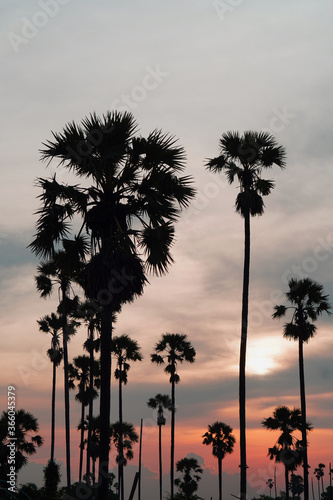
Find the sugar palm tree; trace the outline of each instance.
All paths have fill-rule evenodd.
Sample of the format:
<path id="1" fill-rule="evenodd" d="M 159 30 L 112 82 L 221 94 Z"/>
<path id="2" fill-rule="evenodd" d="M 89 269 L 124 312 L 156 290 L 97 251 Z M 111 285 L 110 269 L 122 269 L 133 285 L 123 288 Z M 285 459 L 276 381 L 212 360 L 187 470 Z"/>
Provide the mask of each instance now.
<path id="1" fill-rule="evenodd" d="M 208 430 L 203 436 L 203 444 L 208 445 L 212 445 L 212 453 L 218 460 L 219 491 L 219 500 L 222 500 L 222 461 L 227 454 L 232 454 L 235 442 L 235 438 L 232 432 L 233 429 L 228 425 L 222 422 L 216 421 L 212 425 L 208 425 Z"/>
<path id="2" fill-rule="evenodd" d="M 324 493 L 324 486 L 323 481 L 325 464 L 321 463 L 319 463 L 318 467 L 314 469 L 314 473 L 318 481 L 318 499 L 320 500 L 321 495 L 320 490 L 320 479 L 321 481 L 322 489 L 322 493 Z"/>
<path id="3" fill-rule="evenodd" d="M 288 308 L 292 310 L 292 319 L 284 325 L 283 336 L 288 339 L 298 341 L 299 361 L 300 396 L 301 404 L 302 432 L 303 461 L 304 479 L 304 500 L 309 500 L 308 467 L 307 442 L 306 405 L 304 365 L 303 344 L 308 342 L 314 335 L 316 331 L 316 327 L 314 323 L 323 312 L 330 314 L 330 306 L 327 295 L 324 295 L 324 290 L 322 285 L 308 278 L 298 280 L 293 278 L 288 282 L 289 290 L 285 295 L 291 306 L 277 305 L 272 318 L 280 318 L 286 316 Z"/>
<path id="4" fill-rule="evenodd" d="M 46 315 L 38 321 L 40 331 L 51 334 L 51 346 L 47 353 L 53 366 L 52 385 L 51 419 L 51 453 L 50 460 L 53 464 L 54 460 L 55 432 L 55 406 L 56 384 L 56 371 L 62 360 L 63 356 L 63 351 L 60 340 L 62 328 L 62 318 L 58 315 L 52 312 L 51 315 Z"/>
<path id="5" fill-rule="evenodd" d="M 273 416 L 267 418 L 262 421 L 262 426 L 268 430 L 279 430 L 281 433 L 273 447 L 269 449 L 268 455 L 271 460 L 284 463 L 285 471 L 285 476 L 286 498 L 289 500 L 289 472 L 295 470 L 297 466 L 302 464 L 303 458 L 301 451 L 301 445 L 300 440 L 296 438 L 293 434 L 294 431 L 301 431 L 302 427 L 301 409 L 295 408 L 292 410 L 285 406 L 277 406 L 273 413 Z M 311 424 L 307 421 L 306 426 L 307 430 L 311 430 L 312 428 Z"/>
<path id="6" fill-rule="evenodd" d="M 194 348 L 188 340 L 186 335 L 182 334 L 176 334 L 164 333 L 161 339 L 154 347 L 155 352 L 151 356 L 151 361 L 157 364 L 166 364 L 164 371 L 170 375 L 171 391 L 171 461 L 170 469 L 171 491 L 171 500 L 174 498 L 174 460 L 175 438 L 175 411 L 176 407 L 175 398 L 175 385 L 179 383 L 180 378 L 177 372 L 177 365 L 185 361 L 193 363 L 195 359 L 196 352 Z"/>
<path id="7" fill-rule="evenodd" d="M 236 210 L 244 219 L 245 242 L 244 249 L 244 259 L 242 305 L 239 374 L 239 408 L 240 430 L 240 492 L 241 500 L 246 500 L 246 379 L 245 375 L 248 319 L 249 282 L 250 260 L 250 216 L 261 216 L 264 212 L 263 196 L 267 196 L 274 187 L 274 181 L 261 178 L 262 169 L 271 168 L 274 164 L 284 169 L 285 163 L 285 151 L 283 147 L 278 145 L 273 136 L 269 133 L 248 131 L 241 136 L 236 132 L 228 132 L 223 134 L 220 140 L 220 155 L 208 161 L 207 166 L 208 170 L 219 173 L 224 172 L 230 184 L 237 178 L 241 190 L 236 199 Z"/>
<path id="8" fill-rule="evenodd" d="M 162 500 L 162 430 L 161 432 L 162 427 L 166 422 L 163 412 L 164 408 L 170 410 L 172 407 L 172 401 L 168 395 L 163 395 L 159 393 L 154 398 L 150 398 L 147 403 L 148 407 L 154 409 L 158 408 L 157 417 L 157 424 L 159 428 L 159 482 L 160 496 L 160 500 Z"/>
<path id="9" fill-rule="evenodd" d="M 72 363 L 68 367 L 70 387 L 72 390 L 75 386 L 75 382 L 77 382 L 78 393 L 76 394 L 75 399 L 81 403 L 81 415 L 80 428 L 81 432 L 80 445 L 79 479 L 80 483 L 82 479 L 83 458 L 84 440 L 84 432 L 85 408 L 89 403 L 90 397 L 96 398 L 98 394 L 97 390 L 100 386 L 100 366 L 98 361 L 94 360 L 92 369 L 93 381 L 93 386 L 90 388 L 90 370 L 91 372 L 90 358 L 85 355 L 81 355 L 74 358 Z"/>
<path id="10" fill-rule="evenodd" d="M 119 393 L 119 440 L 118 444 L 119 448 L 118 475 L 118 480 L 120 495 L 120 500 L 124 500 L 123 462 L 123 437 L 122 433 L 123 415 L 122 386 L 123 384 L 127 384 L 128 380 L 128 372 L 130 368 L 129 361 L 141 361 L 142 357 L 138 343 L 130 338 L 128 335 L 120 335 L 122 336 L 117 336 L 112 339 L 111 348 L 111 352 L 116 360 L 116 364 L 115 377 L 118 381 Z"/>
<path id="11" fill-rule="evenodd" d="M 301 475 L 297 475 L 293 473 L 292 472 L 290 479 L 290 483 L 289 487 L 291 492 L 292 492 L 292 496 L 293 500 L 298 499 L 296 500 L 300 500 L 300 496 L 303 492 L 304 490 L 303 478 Z"/>
<path id="12" fill-rule="evenodd" d="M 273 486 L 274 486 L 274 482 L 272 478 L 270 478 L 266 481 L 266 485 L 269 487 L 270 497 L 271 499 L 271 494 Z"/>
<path id="13" fill-rule="evenodd" d="M 120 461 L 123 467 L 127 465 L 128 460 L 132 460 L 134 456 L 133 451 L 133 444 L 138 443 L 139 437 L 134 427 L 131 423 L 125 422 L 120 422 L 118 421 L 110 425 L 111 433 L 111 438 L 116 448 L 118 453 L 116 459 L 119 467 Z M 123 482 L 118 482 L 118 500 L 123 493 Z"/>
<path id="14" fill-rule="evenodd" d="M 12 432 L 9 427 L 9 419 L 8 412 L 3 411 L 0 420 L 0 480 L 7 482 L 10 469 L 9 459 L 11 446 L 15 451 L 15 471 L 16 473 L 24 466 L 28 463 L 27 456 L 30 456 L 36 453 L 38 448 L 43 445 L 43 438 L 37 433 L 39 429 L 38 420 L 31 413 L 21 409 L 15 411 L 15 440 L 12 439 Z"/>
<path id="15" fill-rule="evenodd" d="M 55 177 L 51 180 L 38 179 L 37 185 L 44 190 L 40 197 L 43 203 L 42 208 L 38 210 L 39 218 L 36 225 L 37 229 L 34 240 L 30 243 L 29 248 L 42 260 L 37 269 L 39 274 L 35 277 L 37 290 L 43 298 L 49 297 L 56 285 L 60 291 L 60 303 L 57 309 L 62 318 L 63 342 L 65 414 L 66 456 L 67 491 L 70 491 L 71 480 L 70 453 L 70 421 L 68 375 L 68 340 L 73 331 L 73 327 L 79 325 L 74 320 L 70 321 L 69 316 L 77 306 L 77 297 L 70 299 L 71 283 L 77 280 L 80 275 L 87 250 L 87 243 L 84 237 L 78 235 L 70 238 L 70 229 L 69 222 L 73 215 L 73 209 L 78 203 L 73 197 L 71 188 L 63 186 L 61 191 Z M 60 200 L 66 199 L 66 203 L 58 203 L 58 194 L 55 193 L 60 190 Z"/>
<path id="16" fill-rule="evenodd" d="M 201 479 L 201 475 L 203 471 L 198 462 L 196 458 L 184 458 L 176 462 L 176 468 L 177 472 L 182 472 L 181 476 L 175 480 L 175 485 L 179 488 L 180 492 L 184 495 L 184 500 L 189 500 L 193 499 L 193 494 L 198 490 L 198 484 Z"/>
<path id="17" fill-rule="evenodd" d="M 97 304 L 88 300 L 79 305 L 79 307 L 76 312 L 77 317 L 84 321 L 87 327 L 88 335 L 87 339 L 83 345 L 84 349 L 89 353 L 89 393 L 88 416 L 87 438 L 86 442 L 87 446 L 86 457 L 86 473 L 87 483 L 89 486 L 91 477 L 90 468 L 90 445 L 92 432 L 93 412 L 94 390 L 94 368 L 95 360 L 94 355 L 100 351 L 100 339 L 99 335 L 100 331 L 100 316 Z M 96 331 L 98 335 L 95 337 Z"/>
<path id="18" fill-rule="evenodd" d="M 122 304 L 129 302 L 142 293 L 147 280 L 146 275 L 149 270 L 160 275 L 166 273 L 172 261 L 170 250 L 174 237 L 174 224 L 180 216 L 181 209 L 187 206 L 194 195 L 190 177 L 177 175 L 185 169 L 185 151 L 177 145 L 174 138 L 157 130 L 153 131 L 147 138 L 136 136 L 137 126 L 132 115 L 128 113 L 108 112 L 100 118 L 93 114 L 83 119 L 80 125 L 73 123 L 66 125 L 62 133 L 53 133 L 53 140 L 44 144 L 41 158 L 50 162 L 54 157 L 63 166 L 92 184 L 88 189 L 77 186 L 61 186 L 56 189 L 55 201 L 62 201 L 83 218 L 81 228 L 86 228 L 90 236 L 92 256 L 82 275 L 82 284 L 88 297 L 97 301 L 101 309 L 101 398 L 100 402 L 101 436 L 100 465 L 101 485 L 99 489 L 99 500 L 107 500 L 107 478 L 103 471 L 108 469 L 109 455 L 110 392 L 111 364 L 110 353 L 114 315 L 121 309 Z"/>

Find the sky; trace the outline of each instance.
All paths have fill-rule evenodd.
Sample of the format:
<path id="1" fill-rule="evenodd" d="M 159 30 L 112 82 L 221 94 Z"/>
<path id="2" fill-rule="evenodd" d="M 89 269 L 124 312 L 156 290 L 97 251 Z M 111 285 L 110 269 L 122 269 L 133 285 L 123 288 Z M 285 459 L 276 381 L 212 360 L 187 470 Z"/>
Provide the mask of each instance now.
<path id="1" fill-rule="evenodd" d="M 206 159 L 219 155 L 218 141 L 225 131 L 269 131 L 287 151 L 286 170 L 274 168 L 266 175 L 277 183 L 270 196 L 265 199 L 265 215 L 251 220 L 251 272 L 247 371 L 248 478 L 253 496 L 265 491 L 266 480 L 273 475 L 273 465 L 267 457 L 268 447 L 273 445 L 278 435 L 262 429 L 261 420 L 270 416 L 277 405 L 299 407 L 298 345 L 282 338 L 283 322 L 270 318 L 275 304 L 283 303 L 288 279 L 308 277 L 321 283 L 333 301 L 333 230 L 331 224 L 332 198 L 331 194 L 333 148 L 332 63 L 333 37 L 331 27 L 333 4 L 328 0 L 270 0 L 194 0 L 170 1 L 1 0 L 1 110 L 0 283 L 0 409 L 7 409 L 7 386 L 15 385 L 17 408 L 23 408 L 37 416 L 45 443 L 19 477 L 41 483 L 42 468 L 50 456 L 50 402 L 52 366 L 46 356 L 50 340 L 38 330 L 37 320 L 57 308 L 57 292 L 48 300 L 40 299 L 33 284 L 38 262 L 26 247 L 33 239 L 39 203 L 35 178 L 57 174 L 58 181 L 71 182 L 71 178 L 54 164 L 47 168 L 40 160 L 41 144 L 71 121 L 79 121 L 93 111 L 100 115 L 109 110 L 132 111 L 143 136 L 158 128 L 175 136 L 187 152 L 186 174 L 193 176 L 198 195 L 177 224 L 173 255 L 175 262 L 165 278 L 150 277 L 143 296 L 123 309 L 117 320 L 115 334 L 128 334 L 141 345 L 144 361 L 132 365 L 124 392 L 124 417 L 138 428 L 142 417 L 144 426 L 143 459 L 146 477 L 143 487 L 147 499 L 157 491 L 157 435 L 156 416 L 145 403 L 158 392 L 169 393 L 171 387 L 162 369 L 150 363 L 152 348 L 164 332 L 186 334 L 197 351 L 195 364 L 179 366 L 180 382 L 177 388 L 176 460 L 194 452 L 205 468 L 200 495 L 217 494 L 216 464 L 210 449 L 201 443 L 208 424 L 220 419 L 233 427 L 236 438 L 235 452 L 224 460 L 226 491 L 238 494 L 238 366 L 243 258 L 243 221 L 234 208 L 238 185 L 229 185 L 223 175 L 210 174 L 205 168 Z M 324 316 L 318 321 L 318 335 L 304 348 L 308 417 L 314 428 L 309 437 L 310 476 L 319 462 L 333 462 L 332 318 Z M 58 370 L 56 459 L 65 461 L 62 367 Z M 77 464 L 79 408 L 72 393 L 71 415 L 73 464 Z M 80 354 L 86 333 L 83 327 L 69 345 L 70 359 Z M 167 475 L 169 456 L 170 418 L 164 430 L 164 466 Z M 117 391 L 113 385 L 111 421 L 117 419 Z M 137 466 L 138 450 L 127 474 Z M 77 479 L 77 465 L 72 476 Z"/>

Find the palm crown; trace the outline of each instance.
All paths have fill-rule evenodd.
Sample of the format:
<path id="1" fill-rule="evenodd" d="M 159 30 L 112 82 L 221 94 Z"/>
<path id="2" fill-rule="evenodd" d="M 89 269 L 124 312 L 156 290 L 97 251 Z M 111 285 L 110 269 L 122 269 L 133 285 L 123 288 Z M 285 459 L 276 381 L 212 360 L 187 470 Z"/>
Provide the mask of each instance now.
<path id="1" fill-rule="evenodd" d="M 226 454 L 231 454 L 235 443 L 235 438 L 232 433 L 232 428 L 228 425 L 222 422 L 215 422 L 208 426 L 208 430 L 203 436 L 203 444 L 212 445 L 212 452 L 214 456 L 223 459 Z"/>
<path id="2" fill-rule="evenodd" d="M 178 383 L 180 381 L 180 377 L 176 372 L 177 368 L 177 364 L 186 361 L 193 363 L 195 358 L 196 352 L 191 343 L 187 340 L 187 336 L 183 334 L 171 334 L 167 333 L 162 335 L 162 340 L 155 345 L 155 352 L 151 356 L 152 362 L 159 364 L 165 364 L 165 359 L 167 362 L 164 371 L 170 375 L 170 382 Z M 167 353 L 162 356 L 160 353 L 165 352 Z"/>
<path id="3" fill-rule="evenodd" d="M 112 339 L 111 347 L 111 351 L 117 360 L 117 367 L 115 371 L 115 379 L 121 379 L 121 383 L 127 384 L 127 375 L 130 368 L 128 361 L 142 361 L 142 356 L 140 352 L 140 348 L 137 342 L 133 340 L 127 335 L 121 335 Z"/>
<path id="4" fill-rule="evenodd" d="M 211 171 L 216 172 L 220 172 L 224 171 L 230 184 L 237 178 L 240 184 L 240 192 L 236 199 L 236 211 L 243 216 L 248 213 L 253 216 L 258 215 L 262 215 L 264 211 L 264 203 L 262 197 L 268 195 L 274 187 L 274 182 L 260 177 L 263 168 L 270 168 L 275 164 L 281 168 L 285 168 L 285 151 L 283 147 L 278 145 L 273 136 L 268 133 L 247 131 L 242 137 L 236 132 L 228 132 L 223 134 L 220 140 L 220 156 L 209 160 L 206 167 Z"/>
<path id="5" fill-rule="evenodd" d="M 324 295 L 322 285 L 308 278 L 298 280 L 293 278 L 288 282 L 289 290 L 285 295 L 288 300 L 292 305 L 288 307 L 283 305 L 275 306 L 275 311 L 273 314 L 273 318 L 285 317 L 288 309 L 293 309 L 292 320 L 284 325 L 284 337 L 294 340 L 300 339 L 305 342 L 314 336 L 316 329 L 316 325 L 310 322 L 309 319 L 314 321 L 324 312 L 330 314 L 331 307 L 328 300 L 328 295 Z"/>

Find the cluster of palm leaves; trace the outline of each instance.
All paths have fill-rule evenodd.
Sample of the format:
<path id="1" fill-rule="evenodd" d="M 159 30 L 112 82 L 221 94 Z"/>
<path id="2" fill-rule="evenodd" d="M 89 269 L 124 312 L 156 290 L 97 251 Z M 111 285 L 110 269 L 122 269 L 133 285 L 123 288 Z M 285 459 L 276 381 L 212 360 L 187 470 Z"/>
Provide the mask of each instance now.
<path id="1" fill-rule="evenodd" d="M 80 125 L 69 123 L 61 133 L 53 133 L 53 140 L 44 144 L 42 159 L 49 162 L 53 159 L 76 176 L 76 181 L 70 185 L 58 182 L 55 175 L 50 179 L 41 178 L 36 182 L 42 190 L 40 196 L 41 204 L 35 237 L 29 248 L 42 259 L 36 280 L 37 288 L 43 297 L 49 296 L 55 285 L 59 288 L 61 299 L 58 310 L 62 320 L 65 397 L 66 443 L 66 468 L 68 491 L 71 483 L 68 366 L 68 351 L 69 319 L 78 308 L 78 302 L 73 290 L 74 285 L 80 286 L 100 320 L 100 367 L 101 371 L 100 406 L 99 498 L 106 498 L 108 485 L 107 473 L 109 461 L 109 450 L 111 355 L 113 323 L 123 304 L 133 301 L 135 297 L 141 295 L 147 282 L 147 272 L 164 275 L 172 261 L 171 248 L 174 237 L 174 226 L 183 208 L 187 207 L 194 195 L 191 177 L 180 175 L 185 167 L 185 152 L 172 137 L 155 129 L 147 138 L 137 135 L 137 126 L 131 113 L 106 113 L 101 119 L 94 114 L 82 120 Z"/>
<path id="2" fill-rule="evenodd" d="M 89 387 L 93 387 L 92 367 L 94 338 L 93 333 L 97 323 L 100 334 L 100 388 L 99 500 L 105 500 L 107 496 L 110 435 L 110 393 L 112 339 L 113 325 L 124 304 L 132 301 L 143 293 L 149 271 L 159 275 L 165 274 L 172 262 L 171 248 L 174 240 L 175 223 L 195 195 L 191 177 L 181 175 L 185 167 L 185 152 L 172 137 L 156 129 L 145 138 L 137 134 L 137 126 L 131 114 L 114 112 L 99 117 L 93 114 L 86 118 L 78 125 L 73 122 L 65 126 L 63 132 L 53 134 L 53 139 L 44 144 L 41 158 L 49 163 L 56 159 L 58 165 L 72 173 L 75 179 L 72 184 L 58 183 L 56 176 L 38 179 L 41 204 L 35 237 L 29 248 L 41 259 L 36 280 L 37 288 L 43 298 L 48 296 L 56 286 L 59 290 L 58 325 L 54 327 L 50 323 L 52 316 L 39 325 L 42 331 L 51 330 L 54 340 L 49 353 L 56 367 L 62 356 L 64 361 L 67 484 L 70 489 L 70 441 L 69 396 L 70 372 L 68 358 L 68 340 L 78 321 L 78 311 L 85 316 L 89 331 L 90 375 Z M 274 187 L 274 181 L 260 177 L 263 170 L 275 166 L 285 168 L 285 151 L 268 132 L 246 132 L 241 136 L 233 131 L 221 135 L 219 156 L 208 161 L 207 167 L 210 171 L 226 173 L 229 182 L 239 181 L 240 191 L 236 199 L 236 211 L 243 217 L 245 237 L 239 373 L 240 469 L 240 499 L 246 499 L 246 375 L 245 371 L 247 342 L 250 263 L 250 218 L 264 213 L 263 197 L 268 195 Z M 330 307 L 321 285 L 307 279 L 290 281 L 287 296 L 294 311 L 292 319 L 285 327 L 285 337 L 299 340 L 299 358 L 302 432 L 301 453 L 304 470 L 304 497 L 308 500 L 307 433 L 303 358 L 303 345 L 315 332 L 314 321 Z M 173 334 L 165 334 L 155 348 L 151 361 L 165 365 L 171 384 L 171 500 L 174 498 L 174 463 L 175 385 L 180 380 L 175 365 L 183 360 L 193 362 L 195 351 L 185 338 L 180 339 L 183 343 L 181 352 L 176 351 Z M 92 415 L 91 392 L 88 420 L 87 465 L 92 455 Z M 126 382 L 126 360 L 117 369 L 120 399 L 122 382 Z M 76 286 L 81 289 L 89 305 L 82 308 L 75 292 Z M 123 422 L 120 414 L 119 457 L 123 458 Z M 277 306 L 273 317 L 281 317 L 287 313 L 287 306 Z M 119 468 L 119 490 L 122 491 L 123 471 Z M 57 339 L 60 322 L 63 342 L 61 347 Z"/>

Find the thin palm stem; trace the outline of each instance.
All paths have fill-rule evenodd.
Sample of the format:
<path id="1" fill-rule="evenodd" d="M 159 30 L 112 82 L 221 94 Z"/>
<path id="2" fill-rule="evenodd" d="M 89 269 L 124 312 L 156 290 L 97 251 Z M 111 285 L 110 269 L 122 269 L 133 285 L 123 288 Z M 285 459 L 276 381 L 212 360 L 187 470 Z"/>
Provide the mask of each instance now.
<path id="1" fill-rule="evenodd" d="M 218 457 L 218 467 L 219 485 L 219 500 L 222 500 L 222 458 L 220 457 Z"/>
<path id="2" fill-rule="evenodd" d="M 52 412 L 51 419 L 51 455 L 50 460 L 53 464 L 54 460 L 55 436 L 55 404 L 56 382 L 56 364 L 53 360 L 53 370 L 52 391 L 52 405 L 51 414 Z"/>
<path id="3" fill-rule="evenodd" d="M 240 431 L 240 496 L 241 500 L 246 500 L 246 486 L 247 475 L 246 452 L 246 375 L 245 371 L 246 363 L 247 334 L 248 322 L 248 310 L 249 288 L 250 256 L 250 215 L 248 211 L 244 218 L 245 239 L 244 246 L 244 260 L 243 283 L 242 306 L 241 342 L 240 346 L 239 385 L 239 409 Z"/>
<path id="4" fill-rule="evenodd" d="M 175 382 L 176 381 L 172 380 L 172 402 L 171 423 L 171 460 L 170 469 L 171 491 L 171 500 L 175 499 L 174 498 L 174 462 L 175 440 Z"/>
<path id="5" fill-rule="evenodd" d="M 67 344 L 68 338 L 67 310 L 67 283 L 62 281 L 61 287 L 62 291 L 63 311 L 63 347 L 64 369 L 64 389 L 65 411 L 65 428 L 66 450 L 66 467 L 67 487 L 68 493 L 70 492 L 71 482 L 71 476 L 70 453 L 70 421 L 69 398 L 69 386 L 68 382 L 69 378 L 68 367 L 68 348 Z"/>
<path id="6" fill-rule="evenodd" d="M 110 307 L 105 306 L 101 313 L 101 379 L 100 402 L 100 445 L 99 468 L 99 479 L 100 483 L 99 490 L 99 497 L 103 499 L 107 499 L 108 483 L 109 453 L 109 441 L 110 415 L 111 403 L 110 399 L 111 395 L 111 352 L 112 330 L 112 312 Z"/>
<path id="7" fill-rule="evenodd" d="M 159 484 L 160 496 L 160 500 L 162 500 L 162 425 L 159 425 Z"/>
<path id="8" fill-rule="evenodd" d="M 302 426 L 301 433 L 302 431 L 303 464 L 304 488 L 304 500 L 309 500 L 308 472 L 308 466 L 307 443 L 307 436 L 306 413 L 306 408 L 305 385 L 304 365 L 303 346 L 303 340 L 299 337 L 299 368 L 300 388 L 301 410 L 301 418 Z"/>
<path id="9" fill-rule="evenodd" d="M 81 428 L 80 447 L 80 452 L 79 471 L 79 481 L 80 483 L 82 479 L 83 459 L 84 439 L 84 428 L 85 410 L 84 401 L 82 395 L 81 410 Z"/>

